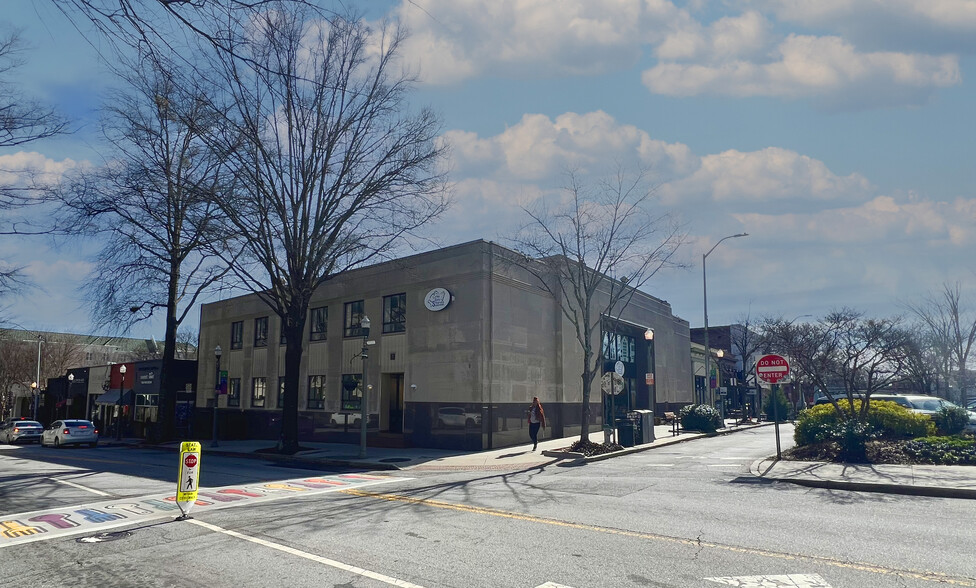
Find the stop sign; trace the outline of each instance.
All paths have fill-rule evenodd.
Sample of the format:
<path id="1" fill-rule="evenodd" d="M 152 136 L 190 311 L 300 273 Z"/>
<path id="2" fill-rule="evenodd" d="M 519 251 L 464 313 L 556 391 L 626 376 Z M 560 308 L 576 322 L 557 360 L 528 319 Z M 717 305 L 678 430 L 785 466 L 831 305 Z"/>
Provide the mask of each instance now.
<path id="1" fill-rule="evenodd" d="M 197 464 L 198 461 L 196 455 L 190 454 L 185 456 L 184 463 L 185 467 L 190 468 L 194 468 Z"/>
<path id="2" fill-rule="evenodd" d="M 768 354 L 761 357 L 756 365 L 756 369 L 757 377 L 762 381 L 771 384 L 776 384 L 789 375 L 790 370 L 788 361 L 784 357 L 774 354 Z"/>

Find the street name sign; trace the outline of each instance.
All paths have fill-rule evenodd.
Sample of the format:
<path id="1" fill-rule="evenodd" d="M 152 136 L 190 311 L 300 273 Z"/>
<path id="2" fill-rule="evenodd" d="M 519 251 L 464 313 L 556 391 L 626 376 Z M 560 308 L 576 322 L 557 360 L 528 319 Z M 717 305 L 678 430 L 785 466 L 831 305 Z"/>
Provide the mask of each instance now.
<path id="1" fill-rule="evenodd" d="M 756 365 L 756 373 L 760 381 L 770 384 L 776 384 L 787 377 L 790 372 L 790 367 L 788 361 L 782 356 L 775 354 L 768 354 L 761 357 Z"/>

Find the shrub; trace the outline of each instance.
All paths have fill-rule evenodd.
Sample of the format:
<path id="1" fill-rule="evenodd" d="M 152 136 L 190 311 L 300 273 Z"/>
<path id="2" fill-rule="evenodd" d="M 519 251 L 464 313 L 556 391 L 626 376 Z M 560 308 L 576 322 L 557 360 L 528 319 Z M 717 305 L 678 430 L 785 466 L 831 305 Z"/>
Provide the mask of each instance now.
<path id="1" fill-rule="evenodd" d="M 916 414 L 895 403 L 887 401 L 871 401 L 863 433 L 865 440 L 872 437 L 898 438 L 915 437 L 929 435 L 935 433 L 935 427 L 931 420 L 924 415 Z M 798 446 L 835 440 L 858 433 L 855 429 L 842 427 L 847 419 L 837 414 L 832 404 L 825 404 L 815 406 L 800 413 L 794 433 L 794 440 Z M 838 400 L 839 407 L 846 412 L 849 406 L 849 400 Z M 861 409 L 861 400 L 854 400 L 855 413 Z"/>
<path id="2" fill-rule="evenodd" d="M 969 464 L 976 465 L 976 443 L 972 440 L 953 437 L 925 437 L 912 440 L 905 443 L 904 448 L 905 453 L 912 457 L 917 463 L 929 463 L 941 465 L 950 465 Z"/>
<path id="3" fill-rule="evenodd" d="M 707 405 L 688 405 L 681 408 L 679 412 L 679 416 L 681 427 L 687 430 L 696 430 L 708 433 L 714 433 L 719 428 L 723 426 L 721 416 L 715 408 Z"/>
<path id="4" fill-rule="evenodd" d="M 775 393 L 772 393 L 767 396 L 763 404 L 763 410 L 769 420 L 776 418 L 781 422 L 787 420 L 791 411 L 789 402 L 781 389 L 777 389 Z"/>
<path id="5" fill-rule="evenodd" d="M 951 407 L 943 407 L 932 417 L 935 423 L 937 429 L 941 435 L 950 436 L 960 434 L 969 423 L 969 414 L 967 410 L 961 407 L 955 406 Z"/>

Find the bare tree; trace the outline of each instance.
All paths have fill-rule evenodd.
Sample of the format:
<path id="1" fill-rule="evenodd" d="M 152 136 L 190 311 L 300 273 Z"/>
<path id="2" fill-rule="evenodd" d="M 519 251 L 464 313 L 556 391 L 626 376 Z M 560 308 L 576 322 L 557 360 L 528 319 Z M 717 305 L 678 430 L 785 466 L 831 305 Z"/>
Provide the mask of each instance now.
<path id="1" fill-rule="evenodd" d="M 0 148 L 16 147 L 63 133 L 68 122 L 52 109 L 24 95 L 15 82 L 17 69 L 25 65 L 22 55 L 24 46 L 18 34 L 14 32 L 0 38 Z M 0 185 L 0 235 L 12 235 L 35 234 L 49 232 L 48 228 L 40 226 L 25 216 L 15 216 L 13 212 L 24 213 L 49 202 L 38 189 L 42 176 L 35 170 L 0 170 L 16 177 L 15 181 Z M 0 260 L 0 298 L 29 285 L 22 273 L 22 268 Z"/>
<path id="2" fill-rule="evenodd" d="M 281 318 L 286 342 L 282 452 L 298 450 L 298 396 L 302 341 L 310 300 L 317 287 L 343 271 L 392 254 L 392 248 L 444 211 L 450 200 L 438 164 L 444 149 L 436 143 L 440 124 L 430 110 L 408 113 L 406 98 L 414 78 L 396 68 L 404 32 L 392 25 L 375 31 L 354 16 L 321 20 L 318 13 L 284 2 L 273 4 L 243 27 L 222 32 L 233 50 L 217 54 L 215 66 L 234 106 L 232 113 L 222 122 L 223 136 L 213 137 L 234 159 L 234 171 L 241 184 L 233 198 L 221 199 L 222 208 L 239 239 L 240 256 L 226 260 L 246 288 L 254 292 Z"/>
<path id="3" fill-rule="evenodd" d="M 581 441 L 588 442 L 589 408 L 593 380 L 602 372 L 603 349 L 600 343 L 605 319 L 620 314 L 630 301 L 636 290 L 644 285 L 662 268 L 676 266 L 672 257 L 685 238 L 671 212 L 654 209 L 654 189 L 648 186 L 646 173 L 643 169 L 629 175 L 619 168 L 615 175 L 598 183 L 591 191 L 576 172 L 569 172 L 565 199 L 550 207 L 546 200 L 531 209 L 524 209 L 529 219 L 511 240 L 514 249 L 525 257 L 514 261 L 535 277 L 539 285 L 557 301 L 563 314 L 574 328 L 576 339 L 583 352 L 582 389 Z"/>
<path id="4" fill-rule="evenodd" d="M 197 348 L 199 337 L 197 332 L 193 330 L 181 330 L 177 333 L 176 354 L 178 359 L 187 360 L 195 360 L 198 356 L 198 350 Z"/>
<path id="5" fill-rule="evenodd" d="M 14 404 L 14 390 L 30 390 L 30 384 L 36 377 L 37 360 L 35 343 L 25 341 L 8 339 L 0 336 L 0 416 L 5 417 L 11 414 Z"/>
<path id="6" fill-rule="evenodd" d="M 104 167 L 76 178 L 62 194 L 69 221 L 78 231 L 99 236 L 104 242 L 85 289 L 95 323 L 121 331 L 160 312 L 165 315 L 165 333 L 160 380 L 159 432 L 164 440 L 172 437 L 176 393 L 170 385 L 179 327 L 199 297 L 228 272 L 219 255 L 226 237 L 215 195 L 225 189 L 225 158 L 202 139 L 221 118 L 209 108 L 208 88 L 181 77 L 177 68 L 145 57 L 124 79 L 125 88 L 114 94 L 106 110 L 105 136 L 113 149 L 113 159 Z"/>
<path id="7" fill-rule="evenodd" d="M 927 295 L 920 303 L 910 303 L 906 305 L 908 309 L 920 323 L 933 350 L 942 358 L 941 369 L 944 382 L 949 383 L 954 379 L 960 394 L 960 404 L 966 405 L 966 396 L 972 385 L 972 378 L 968 367 L 973 347 L 976 342 L 976 314 L 964 301 L 960 283 L 951 284 L 944 283 L 940 293 Z"/>

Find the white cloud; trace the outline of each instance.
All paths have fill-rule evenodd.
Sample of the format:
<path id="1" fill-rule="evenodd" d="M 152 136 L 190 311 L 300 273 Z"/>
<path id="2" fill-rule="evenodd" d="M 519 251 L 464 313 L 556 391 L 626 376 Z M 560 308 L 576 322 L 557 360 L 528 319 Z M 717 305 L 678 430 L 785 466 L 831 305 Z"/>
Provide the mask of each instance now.
<path id="1" fill-rule="evenodd" d="M 753 55 L 767 46 L 770 26 L 769 21 L 758 12 L 750 11 L 739 16 L 722 18 L 706 27 L 695 21 L 684 23 L 682 28 L 671 31 L 657 47 L 654 52 L 658 59 L 667 61 L 692 59 L 721 60 Z"/>
<path id="2" fill-rule="evenodd" d="M 22 187 L 32 184 L 38 184 L 49 183 L 57 181 L 67 172 L 85 164 L 77 162 L 71 159 L 55 160 L 47 157 L 40 153 L 20 151 L 15 153 L 0 156 L 0 186 Z"/>
<path id="3" fill-rule="evenodd" d="M 837 205 L 834 201 L 863 200 L 872 188 L 864 176 L 855 173 L 842 178 L 831 172 L 823 162 L 786 149 L 770 147 L 756 152 L 743 152 L 732 150 L 701 157 L 701 165 L 693 174 L 662 187 L 666 202 L 674 204 L 687 200 L 695 201 L 708 200 L 718 203 L 732 204 L 739 208 L 754 209 L 759 206 L 768 206 L 772 203 L 806 209 L 816 206 Z"/>
<path id="4" fill-rule="evenodd" d="M 774 60 L 761 63 L 735 59 L 718 63 L 662 63 L 644 72 L 643 82 L 654 93 L 677 96 L 712 94 L 738 96 L 819 97 L 824 105 L 835 107 L 858 107 L 877 104 L 917 104 L 923 102 L 935 88 L 957 85 L 961 79 L 957 57 L 952 55 L 937 56 L 888 52 L 862 53 L 839 37 L 822 37 L 791 35 L 777 47 Z"/>
<path id="5" fill-rule="evenodd" d="M 404 0 L 396 12 L 401 22 L 412 32 L 404 51 L 407 62 L 420 64 L 421 78 L 432 84 L 449 84 L 480 75 L 504 77 L 587 75 L 617 70 L 634 64 L 640 58 L 643 42 L 658 42 L 666 30 L 691 18 L 667 0 L 608 0 L 597 2 L 586 0 Z"/>

